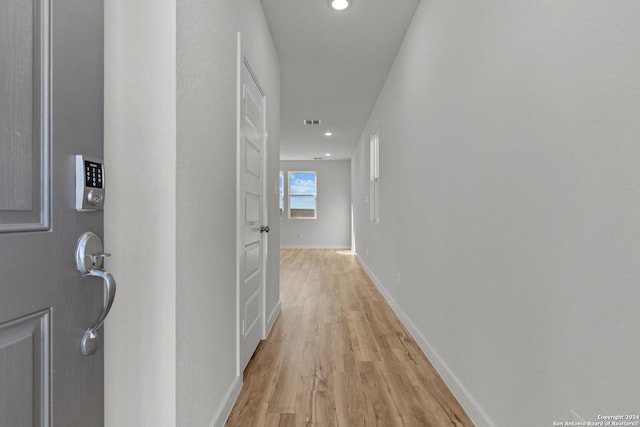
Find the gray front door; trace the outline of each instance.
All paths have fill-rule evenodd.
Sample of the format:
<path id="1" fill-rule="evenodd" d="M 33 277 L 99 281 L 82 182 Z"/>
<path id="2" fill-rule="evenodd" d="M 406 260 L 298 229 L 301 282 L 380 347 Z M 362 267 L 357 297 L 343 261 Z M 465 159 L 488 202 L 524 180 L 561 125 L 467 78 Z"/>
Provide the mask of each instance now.
<path id="1" fill-rule="evenodd" d="M 103 347 L 94 356 L 84 356 L 80 349 L 80 341 L 86 328 L 92 326 L 102 310 L 103 288 L 100 278 L 84 277 L 75 269 L 74 251 L 78 238 L 87 230 L 103 236 L 103 214 L 99 212 L 78 212 L 74 209 L 75 155 L 80 154 L 102 159 L 103 134 L 103 0 L 1 0 L 0 5 L 0 427 L 43 426 L 70 427 L 103 427 Z"/>

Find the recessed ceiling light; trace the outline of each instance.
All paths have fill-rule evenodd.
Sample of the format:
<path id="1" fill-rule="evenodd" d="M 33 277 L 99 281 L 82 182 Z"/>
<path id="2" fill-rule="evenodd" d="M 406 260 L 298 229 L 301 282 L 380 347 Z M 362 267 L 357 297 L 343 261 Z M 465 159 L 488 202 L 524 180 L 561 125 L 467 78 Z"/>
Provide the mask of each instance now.
<path id="1" fill-rule="evenodd" d="M 330 157 L 331 155 L 331 153 L 326 153 L 325 155 L 326 157 Z"/>
<path id="2" fill-rule="evenodd" d="M 351 6 L 352 4 L 352 0 L 329 0 L 329 4 L 332 9 L 337 11 L 341 11 L 345 10 Z"/>
<path id="3" fill-rule="evenodd" d="M 332 132 L 328 131 L 329 132 L 325 132 L 324 135 L 328 137 L 331 136 L 332 136 Z"/>

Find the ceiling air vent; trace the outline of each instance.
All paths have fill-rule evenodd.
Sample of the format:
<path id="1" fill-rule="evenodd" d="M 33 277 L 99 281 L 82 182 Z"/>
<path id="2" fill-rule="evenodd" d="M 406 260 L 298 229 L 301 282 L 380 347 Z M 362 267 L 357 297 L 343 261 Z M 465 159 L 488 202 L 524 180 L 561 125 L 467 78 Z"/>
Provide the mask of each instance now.
<path id="1" fill-rule="evenodd" d="M 323 157 L 314 157 L 314 160 L 323 160 Z"/>
<path id="2" fill-rule="evenodd" d="M 304 122 L 305 125 L 320 125 L 321 121 L 319 120 L 313 120 L 305 119 Z"/>

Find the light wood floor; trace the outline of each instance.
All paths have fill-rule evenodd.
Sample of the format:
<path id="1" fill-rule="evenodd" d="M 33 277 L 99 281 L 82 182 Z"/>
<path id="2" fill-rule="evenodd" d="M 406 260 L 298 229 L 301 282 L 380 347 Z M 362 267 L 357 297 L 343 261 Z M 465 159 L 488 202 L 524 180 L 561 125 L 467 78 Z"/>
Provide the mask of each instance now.
<path id="1" fill-rule="evenodd" d="M 281 250 L 281 291 L 282 311 L 268 339 L 261 343 L 245 371 L 243 388 L 227 422 L 226 426 L 341 426 L 345 427 L 396 426 L 436 427 L 445 426 L 474 426 L 441 379 L 352 255 L 333 250 Z"/>

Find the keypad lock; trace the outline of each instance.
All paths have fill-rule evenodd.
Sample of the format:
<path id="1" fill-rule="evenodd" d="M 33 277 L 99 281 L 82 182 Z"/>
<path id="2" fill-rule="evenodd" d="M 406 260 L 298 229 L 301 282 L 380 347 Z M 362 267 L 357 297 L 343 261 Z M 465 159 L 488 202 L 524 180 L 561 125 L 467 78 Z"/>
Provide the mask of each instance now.
<path id="1" fill-rule="evenodd" d="M 103 210 L 104 206 L 105 190 L 104 161 L 81 155 L 76 155 L 76 203 L 75 208 L 79 211 L 94 211 Z"/>

